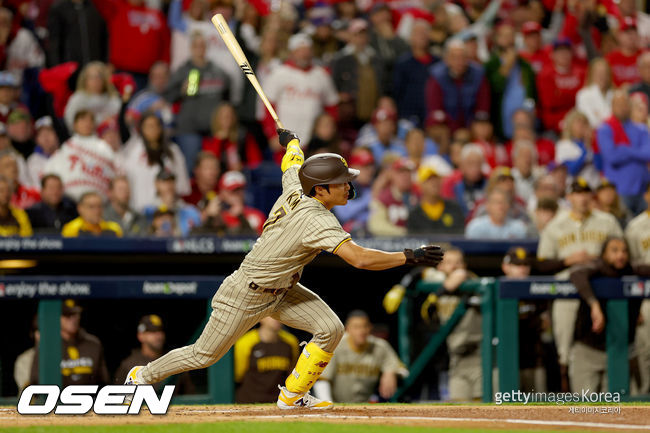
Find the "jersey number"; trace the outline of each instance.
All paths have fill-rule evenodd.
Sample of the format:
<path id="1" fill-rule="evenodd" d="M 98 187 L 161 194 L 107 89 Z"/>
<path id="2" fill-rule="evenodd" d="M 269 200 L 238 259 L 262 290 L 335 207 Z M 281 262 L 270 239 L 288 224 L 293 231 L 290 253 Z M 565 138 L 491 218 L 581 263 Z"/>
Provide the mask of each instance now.
<path id="1" fill-rule="evenodd" d="M 288 213 L 287 212 L 283 205 L 282 207 L 277 210 L 272 216 L 267 219 L 263 226 L 263 230 L 264 230 L 269 226 L 273 225 L 274 224 L 280 219 L 286 215 Z"/>

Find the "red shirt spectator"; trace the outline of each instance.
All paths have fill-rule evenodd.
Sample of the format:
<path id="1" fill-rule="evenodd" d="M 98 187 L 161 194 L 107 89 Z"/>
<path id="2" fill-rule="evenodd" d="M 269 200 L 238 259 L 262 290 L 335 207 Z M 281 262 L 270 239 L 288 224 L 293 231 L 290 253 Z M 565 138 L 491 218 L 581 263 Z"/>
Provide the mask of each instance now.
<path id="1" fill-rule="evenodd" d="M 610 65 L 612 70 L 612 77 L 614 85 L 618 87 L 623 84 L 639 82 L 640 78 L 637 62 L 640 51 L 630 55 L 627 55 L 620 50 L 616 50 L 608 54 L 606 58 Z"/>
<path id="2" fill-rule="evenodd" d="M 110 36 L 109 59 L 116 69 L 141 74 L 147 74 L 152 65 L 158 60 L 169 61 L 169 54 L 170 38 L 166 20 L 161 11 L 145 7 L 144 0 L 94 0 L 94 4 L 107 22 Z"/>
<path id="3" fill-rule="evenodd" d="M 200 152 L 197 157 L 194 169 L 194 177 L 191 182 L 191 193 L 183 198 L 184 201 L 203 209 L 208 202 L 218 195 L 217 181 L 220 173 L 219 162 L 218 158 L 214 154 L 207 152 Z"/>
<path id="4" fill-rule="evenodd" d="M 228 171 L 222 176 L 219 182 L 220 198 L 223 205 L 221 215 L 222 221 L 228 229 L 236 229 L 243 224 L 242 216 L 250 227 L 257 231 L 258 234 L 261 234 L 266 217 L 262 212 L 254 208 L 244 204 L 244 193 L 246 185 L 246 181 L 244 176 L 241 172 L 235 171 Z"/>
<path id="5" fill-rule="evenodd" d="M 560 132 L 560 122 L 569 110 L 575 106 L 575 100 L 578 90 L 583 86 L 584 78 L 584 70 L 572 63 L 571 41 L 565 39 L 560 39 L 554 43 L 552 58 L 553 62 L 537 76 L 537 86 L 539 98 L 539 112 L 544 128 Z"/>
<path id="6" fill-rule="evenodd" d="M 612 72 L 612 78 L 614 85 L 618 87 L 623 84 L 639 82 L 640 78 L 637 62 L 637 58 L 641 53 L 638 46 L 638 36 L 636 22 L 632 17 L 625 17 L 622 21 L 621 28 L 617 36 L 618 43 L 620 48 L 608 54 L 606 58 L 610 65 Z"/>
<path id="7" fill-rule="evenodd" d="M 521 30 L 524 42 L 524 49 L 520 51 L 519 55 L 531 64 L 531 66 L 536 74 L 540 73 L 551 61 L 550 58 L 550 50 L 542 46 L 542 38 L 541 34 L 542 28 L 540 24 L 534 21 L 528 21 L 523 24 Z"/>
<path id="8" fill-rule="evenodd" d="M 241 134 L 240 127 L 234 106 L 228 103 L 221 103 L 212 114 L 211 123 L 212 136 L 203 139 L 202 150 L 214 154 L 220 162 L 221 172 L 229 170 L 239 171 L 242 167 L 239 152 L 239 145 Z"/>

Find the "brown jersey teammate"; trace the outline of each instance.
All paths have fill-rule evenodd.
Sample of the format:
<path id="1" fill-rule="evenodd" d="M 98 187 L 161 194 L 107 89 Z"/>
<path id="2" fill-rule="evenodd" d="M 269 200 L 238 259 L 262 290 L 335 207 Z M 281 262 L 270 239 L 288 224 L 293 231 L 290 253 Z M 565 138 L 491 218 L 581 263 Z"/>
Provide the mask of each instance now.
<path id="1" fill-rule="evenodd" d="M 280 389 L 277 405 L 282 409 L 293 409 L 303 407 L 311 409 L 330 409 L 333 403 L 310 396 L 309 391 L 331 359 L 333 352 L 343 335 L 345 328 L 337 316 L 320 297 L 298 282 L 304 267 L 322 250 L 338 255 L 354 267 L 370 270 L 383 270 L 406 264 L 436 266 L 442 259 L 443 253 L 439 246 L 426 246 L 402 252 L 385 252 L 358 246 L 341 227 L 331 210 L 335 205 L 344 205 L 355 195 L 351 182 L 359 174 L 359 170 L 349 169 L 345 160 L 337 154 L 318 154 L 305 160 L 297 137 L 292 131 L 278 130 L 279 141 L 287 150 L 281 163 L 283 192 L 272 208 L 262 234 L 246 257 L 238 270 L 225 279 L 212 300 L 213 311 L 203 332 L 194 344 L 174 350 L 145 366 L 136 366 L 127 374 L 126 384 L 149 384 L 158 382 L 169 376 L 190 370 L 208 367 L 220 359 L 241 336 L 264 317 L 270 316 L 289 326 L 309 332 L 314 336 L 303 350 L 294 369 Z"/>

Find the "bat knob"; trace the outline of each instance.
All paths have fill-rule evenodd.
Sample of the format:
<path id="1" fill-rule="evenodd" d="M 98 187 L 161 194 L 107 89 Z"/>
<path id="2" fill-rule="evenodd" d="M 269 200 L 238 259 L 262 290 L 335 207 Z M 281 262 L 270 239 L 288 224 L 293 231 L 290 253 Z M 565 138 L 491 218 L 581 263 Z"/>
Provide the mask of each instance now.
<path id="1" fill-rule="evenodd" d="M 282 147 L 287 147 L 287 146 L 291 141 L 295 139 L 299 141 L 299 139 L 296 133 L 292 131 L 285 129 L 280 129 L 280 128 L 276 130 L 276 131 L 279 137 L 279 142 Z"/>

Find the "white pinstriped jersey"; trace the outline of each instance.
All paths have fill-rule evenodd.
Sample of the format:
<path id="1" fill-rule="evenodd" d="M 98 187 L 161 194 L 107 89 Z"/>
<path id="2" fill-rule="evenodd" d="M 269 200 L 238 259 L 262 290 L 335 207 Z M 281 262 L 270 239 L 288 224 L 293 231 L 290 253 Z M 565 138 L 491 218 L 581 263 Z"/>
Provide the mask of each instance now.
<path id="1" fill-rule="evenodd" d="M 283 288 L 291 285 L 294 273 L 301 275 L 304 267 L 316 257 L 321 250 L 334 253 L 340 245 L 350 239 L 350 235 L 344 231 L 333 213 L 325 208 L 323 204 L 313 198 L 303 195 L 298 175 L 299 165 L 287 169 L 282 178 L 283 192 L 274 205 L 264 226 L 263 233 L 243 261 L 240 268 L 252 281 L 264 288 Z"/>
<path id="2" fill-rule="evenodd" d="M 594 209 L 585 220 L 580 221 L 572 217 L 570 211 L 562 211 L 551 220 L 541 233 L 537 254 L 539 259 L 564 259 L 576 252 L 584 250 L 590 255 L 596 256 L 600 255 L 603 242 L 610 235 L 622 236 L 623 232 L 614 216 Z"/>
<path id="3" fill-rule="evenodd" d="M 624 232 L 630 248 L 630 254 L 632 262 L 637 262 L 645 264 L 650 264 L 650 211 L 645 211 L 629 222 Z"/>

